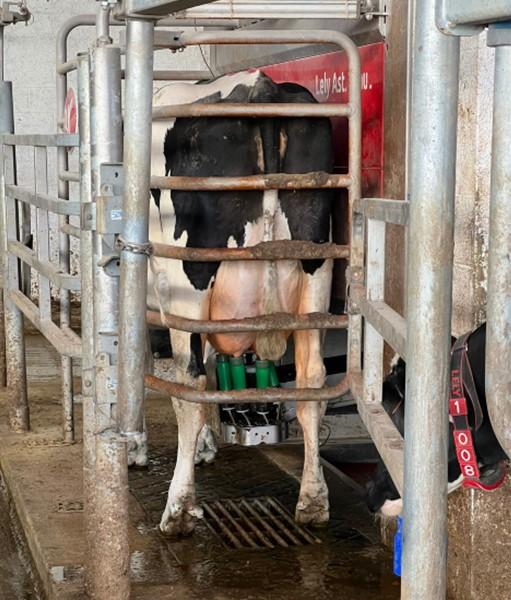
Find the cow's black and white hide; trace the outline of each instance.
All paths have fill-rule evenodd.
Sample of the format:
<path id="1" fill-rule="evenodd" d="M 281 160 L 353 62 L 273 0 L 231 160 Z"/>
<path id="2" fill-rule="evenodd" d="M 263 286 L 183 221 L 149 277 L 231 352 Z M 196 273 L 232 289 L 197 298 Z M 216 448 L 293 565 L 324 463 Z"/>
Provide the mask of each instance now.
<path id="1" fill-rule="evenodd" d="M 181 118 L 153 124 L 153 174 L 183 176 L 243 176 L 270 173 L 333 172 L 331 124 L 328 119 Z M 148 302 L 150 308 L 194 319 L 225 319 L 251 317 L 283 311 L 298 314 L 328 310 L 331 286 L 332 260 L 199 263 L 152 258 L 151 263 Z M 263 241 L 291 239 L 330 242 L 332 192 L 325 190 L 194 192 L 152 190 L 150 239 L 155 242 L 193 247 L 232 247 L 251 246 Z M 194 458 L 198 438 L 200 447 L 210 460 L 213 446 L 205 422 L 204 406 L 173 399 L 179 429 L 177 462 L 160 528 L 167 533 L 188 533 L 203 514 L 195 501 Z M 286 103 L 314 103 L 314 98 L 303 88 L 292 83 L 277 84 L 259 71 L 225 76 L 205 84 L 174 84 L 166 86 L 155 95 L 155 105 L 201 102 Z M 195 334 L 171 330 L 171 344 L 179 382 L 204 389 L 206 385 L 204 361 L 213 350 L 237 356 L 252 348 L 263 359 L 279 360 L 286 348 L 288 334 L 282 332 L 210 335 L 207 340 Z M 319 461 L 318 434 L 325 406 L 302 401 L 296 409 L 304 434 L 305 446 L 304 469 L 295 518 L 300 522 L 320 525 L 327 521 L 329 512 L 328 493 Z M 294 334 L 297 387 L 321 388 L 324 384 L 325 374 L 321 352 L 322 335 L 317 331 L 299 331 Z"/>
<path id="2" fill-rule="evenodd" d="M 481 474 L 489 473 L 499 468 L 500 462 L 507 459 L 494 433 L 488 413 L 485 392 L 485 352 L 486 326 L 484 323 L 470 335 L 467 342 L 468 354 L 483 415 L 483 423 L 478 430 L 474 432 L 474 418 L 472 406 L 469 401 L 469 422 L 472 430 L 474 445 L 478 458 Z M 366 499 L 369 510 L 387 517 L 400 515 L 402 508 L 402 500 L 383 462 L 379 461 L 374 478 L 366 486 Z M 400 358 L 393 364 L 391 372 L 385 380 L 383 386 L 383 406 L 402 435 L 404 431 L 405 397 L 405 362 Z M 448 458 L 448 491 L 452 492 L 460 486 L 463 478 L 456 455 L 451 424 L 449 435 Z"/>

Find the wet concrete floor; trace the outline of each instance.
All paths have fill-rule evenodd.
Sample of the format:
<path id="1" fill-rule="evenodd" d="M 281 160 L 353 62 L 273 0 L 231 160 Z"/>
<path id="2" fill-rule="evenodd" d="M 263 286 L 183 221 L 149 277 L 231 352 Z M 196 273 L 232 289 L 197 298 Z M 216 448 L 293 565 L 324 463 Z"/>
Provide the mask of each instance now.
<path id="1" fill-rule="evenodd" d="M 322 599 L 365 600 L 390 600 L 399 598 L 399 581 L 393 576 L 391 554 L 378 543 L 375 523 L 352 488 L 338 479 L 330 482 L 332 518 L 327 529 L 314 531 L 323 543 L 286 548 L 231 550 L 202 522 L 192 537 L 178 541 L 165 538 L 157 529 L 175 459 L 176 425 L 170 403 L 166 398 L 151 397 L 146 406 L 151 448 L 150 469 L 130 471 L 130 532 L 132 596 L 135 600 L 157 599 L 190 600 L 316 600 Z M 0 461 L 9 491 L 14 498 L 46 593 L 57 600 L 77 600 L 85 597 L 83 582 L 84 546 L 81 477 L 81 440 L 72 446 L 58 444 L 60 415 L 58 381 L 40 383 L 33 377 L 29 388 L 33 433 L 20 437 L 6 431 L 5 394 L 0 391 Z M 301 447 L 281 448 L 287 466 L 285 472 L 275 464 L 276 453 L 265 453 L 257 450 L 230 446 L 221 449 L 215 464 L 197 469 L 198 499 L 208 502 L 229 498 L 273 497 L 292 513 L 297 499 L 299 483 L 296 477 L 301 459 Z M 0 596 L 1 600 L 38 598 L 28 574 L 26 561 L 19 560 L 15 544 L 9 541 L 7 511 L 0 505 Z M 42 345 L 38 351 L 42 362 L 48 363 L 49 350 Z M 81 409 L 77 405 L 77 433 L 81 428 Z"/>
<path id="2" fill-rule="evenodd" d="M 3 481 L 0 476 L 0 599 L 5 600 L 42 600 L 40 585 L 35 580 L 31 563 L 26 547 L 22 538 L 22 534 L 16 521 L 16 515 Z"/>

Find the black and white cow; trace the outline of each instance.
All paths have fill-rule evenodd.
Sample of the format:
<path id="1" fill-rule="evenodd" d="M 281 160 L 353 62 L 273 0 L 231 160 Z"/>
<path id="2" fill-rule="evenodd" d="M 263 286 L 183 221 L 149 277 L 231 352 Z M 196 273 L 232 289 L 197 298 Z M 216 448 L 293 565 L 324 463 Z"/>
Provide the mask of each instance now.
<path id="1" fill-rule="evenodd" d="M 508 458 L 495 437 L 488 413 L 485 392 L 485 353 L 486 325 L 484 324 L 471 333 L 467 341 L 468 357 L 472 370 L 475 386 L 482 411 L 482 425 L 475 432 L 474 425 L 474 412 L 471 406 L 469 410 L 469 421 L 473 436 L 474 444 L 478 459 L 481 476 L 490 481 L 501 474 L 502 462 Z M 383 462 L 379 461 L 374 478 L 367 484 L 366 491 L 367 506 L 372 513 L 380 512 L 384 516 L 398 516 L 402 510 L 402 500 Z M 393 364 L 391 372 L 385 380 L 383 386 L 383 406 L 402 435 L 404 431 L 405 389 L 405 362 L 400 358 Z M 454 491 L 461 485 L 463 478 L 457 458 L 453 440 L 451 423 L 449 436 L 448 459 L 448 492 Z"/>
<path id="2" fill-rule="evenodd" d="M 284 119 L 236 118 L 181 118 L 164 122 L 155 122 L 153 129 L 153 174 L 189 176 L 244 176 L 268 173 L 332 172 L 333 166 L 331 125 L 328 119 L 288 118 Z M 297 314 L 328 310 L 331 290 L 332 260 L 201 263 L 152 258 L 151 262 L 148 301 L 149 308 L 194 319 L 226 319 L 250 317 L 282 311 Z M 325 190 L 194 192 L 152 190 L 150 239 L 155 242 L 194 247 L 232 247 L 251 246 L 264 241 L 292 239 L 321 243 L 330 241 L 332 192 Z M 194 476 L 194 460 L 199 434 L 202 457 L 210 461 L 214 452 L 210 433 L 205 426 L 205 407 L 173 399 L 179 429 L 177 461 L 160 527 L 166 533 L 188 533 L 202 514 L 196 502 Z M 292 83 L 276 84 L 260 71 L 225 76 L 205 84 L 176 83 L 166 86 L 155 95 L 155 105 L 201 102 L 286 103 L 314 103 L 312 95 L 302 87 Z M 248 350 L 255 350 L 261 359 L 277 360 L 284 354 L 289 334 L 284 332 L 225 334 L 211 335 L 207 338 L 171 329 L 171 343 L 178 381 L 204 390 L 206 383 L 204 362 L 213 350 L 238 357 Z M 304 467 L 296 518 L 299 522 L 320 525 L 329 517 L 328 492 L 319 461 L 318 433 L 325 406 L 303 402 L 298 404 L 297 415 L 304 432 L 305 448 Z M 321 388 L 324 384 L 325 374 L 321 351 L 321 334 L 317 331 L 299 331 L 294 334 L 297 387 Z"/>

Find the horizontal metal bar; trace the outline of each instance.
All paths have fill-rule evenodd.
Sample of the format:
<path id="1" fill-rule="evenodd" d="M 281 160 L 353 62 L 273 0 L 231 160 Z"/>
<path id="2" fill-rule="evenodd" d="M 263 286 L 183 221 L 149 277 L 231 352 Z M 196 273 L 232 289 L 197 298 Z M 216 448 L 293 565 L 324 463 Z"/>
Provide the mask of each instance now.
<path id="1" fill-rule="evenodd" d="M 317 0 L 312 2 L 305 0 L 270 0 L 266 2 L 262 2 L 255 0 L 219 0 L 217 1 L 186 9 L 177 14 L 189 18 L 226 18 L 230 17 L 240 19 L 284 19 L 288 18 L 297 19 L 360 19 L 360 2 L 356 0 Z"/>
<path id="2" fill-rule="evenodd" d="M 473 34 L 477 32 L 481 27 L 495 22 L 511 20 L 511 6 L 509 0 L 493 0 L 489 1 L 473 0 L 437 0 L 436 13 L 436 18 L 438 26 L 442 31 L 450 33 L 459 33 L 460 35 Z"/>
<path id="3" fill-rule="evenodd" d="M 8 251 L 25 263 L 29 265 L 39 273 L 51 281 L 58 288 L 76 291 L 80 291 L 80 278 L 75 276 L 59 272 L 58 268 L 50 262 L 41 260 L 37 258 L 35 251 L 18 241 L 8 241 Z"/>
<path id="4" fill-rule="evenodd" d="M 68 356 L 74 358 L 81 358 L 81 342 L 80 338 L 75 332 L 68 328 L 60 328 L 49 320 L 41 320 L 40 317 L 38 307 L 21 292 L 17 290 L 9 290 L 8 295 L 11 300 L 43 335 L 61 355 Z"/>
<path id="5" fill-rule="evenodd" d="M 361 312 L 364 317 L 384 339 L 402 358 L 406 360 L 406 320 L 383 301 L 371 301 L 364 298 L 356 300 L 360 307 Z"/>
<path id="6" fill-rule="evenodd" d="M 166 314 L 162 317 L 161 313 L 154 311 L 147 311 L 146 318 L 148 324 L 158 327 L 162 327 L 195 333 L 204 333 L 208 334 L 219 333 L 234 333 L 268 331 L 282 331 L 324 329 L 345 329 L 348 325 L 348 317 L 344 315 L 333 315 L 322 313 L 311 313 L 300 315 L 295 315 L 287 313 L 278 313 L 242 319 L 216 320 L 217 321 L 192 319 Z"/>
<path id="7" fill-rule="evenodd" d="M 263 242 L 253 246 L 240 248 L 200 248 L 182 247 L 157 243 L 153 243 L 153 252 L 156 257 L 199 262 L 236 261 L 241 260 L 300 260 L 349 258 L 349 246 L 333 244 L 320 244 L 309 242 L 290 240 Z"/>
<path id="8" fill-rule="evenodd" d="M 79 137 L 75 134 L 2 134 L 0 137 L 0 142 L 6 145 L 21 146 L 63 147 L 79 147 Z"/>
<path id="9" fill-rule="evenodd" d="M 145 383 L 148 388 L 155 390 L 176 398 L 195 403 L 233 404 L 299 401 L 307 401 L 316 402 L 336 399 L 348 392 L 350 388 L 348 375 L 344 377 L 339 384 L 331 387 L 325 387 L 318 389 L 298 388 L 294 389 L 284 388 L 247 389 L 232 391 L 203 391 L 184 385 L 164 380 L 152 375 L 145 375 Z"/>
<path id="10" fill-rule="evenodd" d="M 361 213 L 367 218 L 394 224 L 406 226 L 408 222 L 409 203 L 405 201 L 394 200 L 375 198 L 364 198 L 354 203 L 354 211 Z"/>
<path id="11" fill-rule="evenodd" d="M 315 189 L 329 189 L 348 188 L 352 183 L 352 177 L 348 175 L 332 175 L 322 172 L 312 172 L 305 174 L 288 174 L 284 173 L 229 177 L 195 177 L 173 176 L 168 177 L 158 176 L 151 177 L 151 188 L 156 189 L 187 190 L 200 191 L 198 190 L 215 191 L 256 190 L 265 190 L 280 189 L 284 190 Z"/>
<path id="12" fill-rule="evenodd" d="M 44 194 L 37 194 L 29 190 L 13 185 L 5 185 L 6 195 L 11 198 L 15 198 L 31 205 L 61 215 L 76 216 L 80 216 L 80 203 L 59 199 L 53 198 Z"/>
<path id="13" fill-rule="evenodd" d="M 58 64 L 56 69 L 58 74 L 66 74 L 77 69 L 78 63 L 77 59 L 73 59 L 66 62 Z"/>
<path id="14" fill-rule="evenodd" d="M 402 498 L 403 490 L 404 462 L 404 442 L 402 436 L 381 404 L 364 400 L 362 374 L 358 373 L 350 373 L 351 392 L 357 403 L 358 412 L 390 474 Z"/>
<path id="15" fill-rule="evenodd" d="M 68 235 L 78 238 L 82 237 L 81 236 L 81 231 L 79 227 L 72 225 L 68 223 L 63 223 L 60 227 L 60 231 L 65 234 Z"/>
<path id="16" fill-rule="evenodd" d="M 172 118 L 201 117 L 217 117 L 228 118 L 251 117 L 255 118 L 262 117 L 288 117 L 292 118 L 299 117 L 317 118 L 336 117 L 348 117 L 354 112 L 350 104 L 337 104 L 275 103 L 217 103 L 211 104 L 199 103 L 191 104 L 167 105 L 153 108 L 153 120 L 164 120 Z"/>
<path id="17" fill-rule="evenodd" d="M 76 182 L 80 182 L 80 176 L 78 172 L 66 171 L 61 171 L 59 174 L 59 178 L 63 181 Z"/>
<path id="18" fill-rule="evenodd" d="M 163 70 L 155 70 L 153 73 L 153 81 L 200 81 L 209 80 L 212 78 L 212 74 L 208 71 L 190 70 L 192 71 Z M 125 75 L 125 71 L 122 71 L 123 79 Z"/>

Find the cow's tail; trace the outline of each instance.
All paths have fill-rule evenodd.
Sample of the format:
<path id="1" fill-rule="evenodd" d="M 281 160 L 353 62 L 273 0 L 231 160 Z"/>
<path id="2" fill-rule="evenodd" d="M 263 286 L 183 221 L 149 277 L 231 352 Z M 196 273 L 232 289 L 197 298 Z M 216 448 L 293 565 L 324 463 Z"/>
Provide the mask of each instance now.
<path id="1" fill-rule="evenodd" d="M 282 312 L 283 311 L 279 295 L 278 270 L 276 261 L 264 261 L 263 289 L 263 313 L 269 315 Z M 255 350 L 260 359 L 273 361 L 278 360 L 284 355 L 287 345 L 287 333 L 284 331 L 266 331 L 256 333 Z M 278 193 L 275 189 L 264 192 L 264 199 L 263 203 L 264 209 L 264 233 L 263 237 L 264 241 L 269 241 L 273 240 L 273 236 L 275 216 L 278 205 Z"/>

